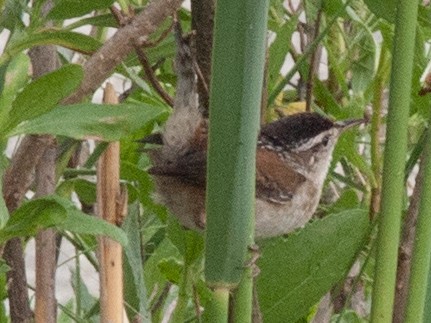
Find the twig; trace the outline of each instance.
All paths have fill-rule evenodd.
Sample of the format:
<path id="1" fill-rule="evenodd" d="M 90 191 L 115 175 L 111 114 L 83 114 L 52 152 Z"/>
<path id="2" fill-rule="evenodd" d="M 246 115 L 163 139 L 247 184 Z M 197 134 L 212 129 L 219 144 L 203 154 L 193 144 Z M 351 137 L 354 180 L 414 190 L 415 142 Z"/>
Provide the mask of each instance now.
<path id="1" fill-rule="evenodd" d="M 304 52 L 306 45 L 305 34 L 304 25 L 301 23 L 299 23 L 298 26 L 298 30 L 300 38 L 300 49 L 302 53 Z"/>
<path id="2" fill-rule="evenodd" d="M 134 45 L 135 50 L 138 58 L 143 68 L 148 80 L 152 86 L 156 91 L 169 106 L 173 107 L 174 103 L 174 101 L 172 97 L 164 90 L 157 79 L 145 53 L 144 52 L 138 45 Z"/>
<path id="3" fill-rule="evenodd" d="M 193 59 L 193 68 L 194 70 L 197 75 L 198 79 L 202 84 L 203 90 L 205 91 L 206 95 L 209 95 L 209 88 L 207 82 L 203 73 L 197 62 Z"/>
<path id="4" fill-rule="evenodd" d="M 198 92 L 199 106 L 204 116 L 208 116 L 209 102 L 209 92 L 211 73 L 213 34 L 215 0 L 191 0 L 192 24 L 192 28 L 195 33 L 193 45 L 193 59 L 196 59 L 196 65 L 194 62 L 194 68 L 198 78 L 197 88 Z"/>
<path id="5" fill-rule="evenodd" d="M 291 13 L 295 13 L 297 9 L 295 9 L 293 5 L 292 0 L 288 0 L 287 3 L 289 9 Z"/>
<path id="6" fill-rule="evenodd" d="M 43 155 L 46 148 L 52 139 L 48 136 L 26 136 L 22 141 L 18 149 L 12 159 L 11 164 L 5 173 L 3 180 L 3 192 L 6 205 L 10 214 L 16 210 L 22 202 L 26 193 L 33 182 L 35 167 Z M 3 257 L 11 270 L 7 272 L 8 286 L 7 284 L 10 308 L 10 314 L 13 322 L 24 322 L 32 318 L 33 314 L 29 306 L 29 302 L 27 288 L 27 283 L 23 253 L 22 243 L 20 238 L 15 238 L 8 241 L 5 246 Z"/>
<path id="7" fill-rule="evenodd" d="M 171 16 L 180 6 L 183 0 L 159 0 L 152 1 L 147 5 L 143 11 L 131 19 L 130 23 L 120 29 L 109 39 L 105 43 L 84 65 L 84 77 L 79 88 L 70 96 L 63 101 L 64 104 L 71 104 L 80 102 L 86 96 L 94 92 L 102 83 L 106 78 L 110 76 L 117 65 L 134 49 L 133 45 L 142 37 L 146 37 L 156 30 L 166 17 Z"/>
<path id="8" fill-rule="evenodd" d="M 161 307 L 165 301 L 167 297 L 172 286 L 172 283 L 168 282 L 164 287 L 162 291 L 157 299 L 151 307 L 151 312 L 153 316 Z"/>
<path id="9" fill-rule="evenodd" d="M 162 33 L 159 37 L 158 39 L 152 41 L 148 40 L 144 41 L 142 45 L 146 47 L 154 47 L 161 43 L 169 34 L 171 32 L 174 25 L 174 21 L 172 21 L 169 27 L 165 30 Z"/>
<path id="10" fill-rule="evenodd" d="M 55 323 L 57 315 L 57 303 L 55 295 L 55 279 L 57 260 L 56 258 L 57 246 L 56 242 L 57 238 L 57 232 L 53 229 L 47 229 L 39 232 L 36 238 L 36 291 L 35 322 L 40 322 Z M 36 169 L 36 197 L 48 195 L 54 193 L 56 186 L 56 178 L 55 173 L 56 167 L 56 158 L 57 146 L 53 139 L 53 144 L 46 149 Z"/>
<path id="11" fill-rule="evenodd" d="M 410 201 L 410 205 L 406 215 L 398 253 L 397 275 L 396 282 L 396 290 L 394 303 L 393 322 L 396 323 L 402 323 L 404 320 L 404 314 L 407 301 L 412 256 L 415 237 L 417 217 L 421 198 L 422 186 L 426 163 L 422 159 L 419 165 L 419 169 L 415 181 L 415 186 Z"/>
<path id="12" fill-rule="evenodd" d="M 126 15 L 119 9 L 114 6 L 110 6 L 110 8 L 109 8 L 114 18 L 117 22 L 120 27 L 127 25 L 127 24 L 130 20 L 130 18 L 126 17 Z"/>
<path id="13" fill-rule="evenodd" d="M 196 316 L 197 322 L 201 322 L 201 320 L 202 312 L 200 303 L 199 294 L 195 285 L 193 285 L 193 300 Z"/>
<path id="14" fill-rule="evenodd" d="M 119 95 L 119 102 L 121 103 L 125 101 L 131 94 L 134 90 L 138 88 L 138 86 L 134 83 L 133 83 L 130 88 L 129 88 Z"/>
<path id="15" fill-rule="evenodd" d="M 57 232 L 53 229 L 47 229 L 39 232 L 36 237 L 36 265 L 35 320 L 36 323 L 40 322 L 55 323 L 57 315 L 57 303 L 55 295 L 55 280 L 57 260 Z M 36 167 L 36 192 L 35 197 L 39 197 L 49 195 L 55 193 L 56 183 L 56 167 L 57 145 L 53 136 L 50 136 L 48 144 L 39 162 Z M 57 69 L 59 65 L 57 54 L 56 46 L 40 46 L 30 49 L 29 54 L 33 68 L 33 79 L 36 79 L 44 75 Z M 47 1 L 43 9 L 44 13 L 47 13 L 53 5 L 53 1 Z M 49 21 L 47 25 L 53 25 Z"/>
<path id="16" fill-rule="evenodd" d="M 311 105 L 313 96 L 314 76 L 317 72 L 318 63 L 320 54 L 318 55 L 321 51 L 321 46 L 317 46 L 311 55 L 310 60 L 309 72 L 306 87 L 306 111 L 311 111 Z M 318 37 L 319 33 L 320 26 L 322 14 L 322 8 L 319 8 L 314 27 L 314 31 L 313 40 L 314 40 Z"/>

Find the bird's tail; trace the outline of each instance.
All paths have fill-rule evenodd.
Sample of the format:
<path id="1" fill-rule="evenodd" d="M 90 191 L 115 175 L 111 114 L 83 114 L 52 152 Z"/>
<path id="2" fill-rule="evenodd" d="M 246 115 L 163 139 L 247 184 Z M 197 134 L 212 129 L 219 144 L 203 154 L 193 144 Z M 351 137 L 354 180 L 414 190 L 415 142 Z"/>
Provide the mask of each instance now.
<path id="1" fill-rule="evenodd" d="M 183 37 L 181 27 L 179 22 L 175 21 L 175 37 L 177 47 L 175 61 L 175 68 L 177 75 L 177 82 L 173 113 L 167 120 L 163 134 L 163 145 L 172 153 L 178 156 L 186 152 L 192 143 L 197 130 L 201 125 L 203 118 L 199 108 L 197 89 L 197 78 L 193 66 L 193 56 L 191 48 L 192 35 Z"/>

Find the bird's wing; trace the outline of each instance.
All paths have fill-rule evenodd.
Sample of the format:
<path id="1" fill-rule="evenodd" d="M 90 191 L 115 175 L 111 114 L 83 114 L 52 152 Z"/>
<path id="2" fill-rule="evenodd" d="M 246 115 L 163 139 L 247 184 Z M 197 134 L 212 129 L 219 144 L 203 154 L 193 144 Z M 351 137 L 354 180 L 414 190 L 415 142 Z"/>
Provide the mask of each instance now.
<path id="1" fill-rule="evenodd" d="M 198 150 L 192 150 L 181 156 L 174 156 L 175 158 L 170 159 L 163 155 L 159 149 L 154 149 L 149 152 L 149 154 L 154 166 L 147 170 L 149 174 L 157 176 L 165 176 L 176 177 L 182 181 L 197 185 L 205 185 L 206 169 L 206 151 Z"/>
<path id="2" fill-rule="evenodd" d="M 278 156 L 276 152 L 258 148 L 256 158 L 257 169 L 256 178 L 256 196 L 261 199 L 263 199 L 276 204 L 284 204 L 290 201 L 298 188 L 306 179 L 303 175 L 286 166 L 285 162 Z"/>

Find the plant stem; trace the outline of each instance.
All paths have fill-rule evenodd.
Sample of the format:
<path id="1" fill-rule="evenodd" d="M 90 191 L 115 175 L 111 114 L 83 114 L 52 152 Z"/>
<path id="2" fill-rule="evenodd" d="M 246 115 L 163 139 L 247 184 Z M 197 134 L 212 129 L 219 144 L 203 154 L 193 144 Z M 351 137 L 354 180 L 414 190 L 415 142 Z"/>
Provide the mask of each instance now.
<path id="1" fill-rule="evenodd" d="M 99 242 L 100 298 L 101 322 L 122 322 L 123 316 L 123 282 L 122 259 L 122 248 L 119 243 L 107 237 L 100 237 Z M 108 222 L 115 225 L 118 221 L 120 217 L 120 209 L 118 206 L 120 196 L 119 171 L 120 167 L 119 163 L 120 147 L 119 142 L 112 142 L 100 157 L 97 168 L 97 207 L 99 216 Z M 119 102 L 112 84 L 107 83 L 105 88 L 104 97 L 104 103 L 115 104 Z"/>
<path id="2" fill-rule="evenodd" d="M 268 0 L 218 0 L 215 15 L 213 58 L 213 69 L 211 83 L 207 195 L 207 221 L 205 257 L 205 275 L 208 286 L 215 288 L 215 304 L 210 306 L 218 309 L 219 322 L 227 322 L 229 291 L 238 285 L 247 269 L 245 265 L 248 247 L 254 243 L 255 190 L 256 148 L 258 131 L 265 56 L 267 25 Z M 251 280 L 243 285 L 251 291 L 242 293 L 236 304 L 244 308 L 249 308 L 249 313 L 243 313 L 246 320 L 251 321 L 251 306 L 245 306 L 252 303 L 251 290 L 252 284 L 250 275 L 242 278 Z"/>
<path id="3" fill-rule="evenodd" d="M 207 207 L 207 229 L 205 269 L 206 280 L 210 286 L 221 287 L 235 287 L 241 279 L 247 254 L 247 247 L 253 243 L 254 229 L 255 177 L 255 155 L 259 121 L 259 114 L 263 75 L 266 39 L 267 1 L 255 0 L 243 0 L 239 1 L 221 0 L 217 2 L 214 36 L 213 69 L 211 85 L 209 140 Z"/>
<path id="4" fill-rule="evenodd" d="M 376 185 L 372 187 L 370 207 L 370 219 L 374 220 L 376 215 L 379 211 L 381 188 L 381 170 L 382 156 L 380 146 L 380 136 L 382 113 L 382 102 L 385 85 L 389 76 L 390 63 L 390 57 L 387 48 L 382 48 L 379 61 L 379 66 L 374 84 L 372 107 L 373 105 L 373 112 L 371 120 L 371 129 L 370 133 L 371 141 L 370 140 L 371 146 L 370 150 L 371 158 L 371 163 Z"/>
<path id="5" fill-rule="evenodd" d="M 240 283 L 238 287 L 234 292 L 233 297 L 233 303 L 234 305 L 232 309 L 232 322 L 240 323 L 243 322 L 250 322 L 250 319 L 252 311 L 252 302 L 246 301 L 242 301 L 252 299 L 253 295 L 253 284 L 252 269 L 250 266 L 245 272 L 243 278 Z"/>
<path id="6" fill-rule="evenodd" d="M 408 121 L 412 74 L 418 2 L 398 0 L 393 53 L 392 70 L 390 88 L 386 146 L 384 157 L 382 190 L 381 211 L 378 236 L 375 278 L 372 299 L 371 322 L 391 322 L 392 318 L 397 260 L 397 253 L 400 233 L 401 213 L 404 188 L 404 173 L 407 142 L 407 125 Z"/>
<path id="7" fill-rule="evenodd" d="M 428 135 L 427 142 L 422 162 L 425 163 L 425 170 L 423 182 L 421 198 L 418 218 L 416 226 L 416 232 L 409 284 L 410 285 L 404 322 L 408 323 L 415 322 L 421 322 L 423 317 L 424 311 L 425 301 L 427 290 L 428 272 L 430 267 L 431 257 L 431 171 L 431 145 L 430 138 Z"/>
<path id="8" fill-rule="evenodd" d="M 214 288 L 214 291 L 212 293 L 212 300 L 209 305 L 205 310 L 204 317 L 204 322 L 219 323 L 224 323 L 228 322 L 229 310 L 229 304 L 230 290 L 226 288 Z"/>
<path id="9" fill-rule="evenodd" d="M 338 18 L 349 4 L 350 4 L 351 0 L 348 0 L 337 12 L 327 25 L 323 31 L 312 41 L 304 52 L 295 63 L 294 65 L 283 79 L 275 88 L 269 96 L 268 101 L 268 105 L 272 105 L 279 94 L 285 87 L 289 82 L 294 75 L 298 70 L 299 68 L 306 60 L 315 50 L 318 45 L 329 32 L 333 24 L 337 22 Z"/>

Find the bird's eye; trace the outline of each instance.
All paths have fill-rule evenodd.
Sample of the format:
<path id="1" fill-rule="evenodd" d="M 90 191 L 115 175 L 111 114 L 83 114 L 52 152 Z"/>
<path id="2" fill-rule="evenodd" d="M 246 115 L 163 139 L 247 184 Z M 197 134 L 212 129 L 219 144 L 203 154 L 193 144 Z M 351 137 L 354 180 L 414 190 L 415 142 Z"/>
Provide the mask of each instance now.
<path id="1" fill-rule="evenodd" d="M 322 139 L 322 143 L 321 144 L 326 147 L 328 145 L 329 141 L 329 137 L 327 136 L 326 136 Z"/>

